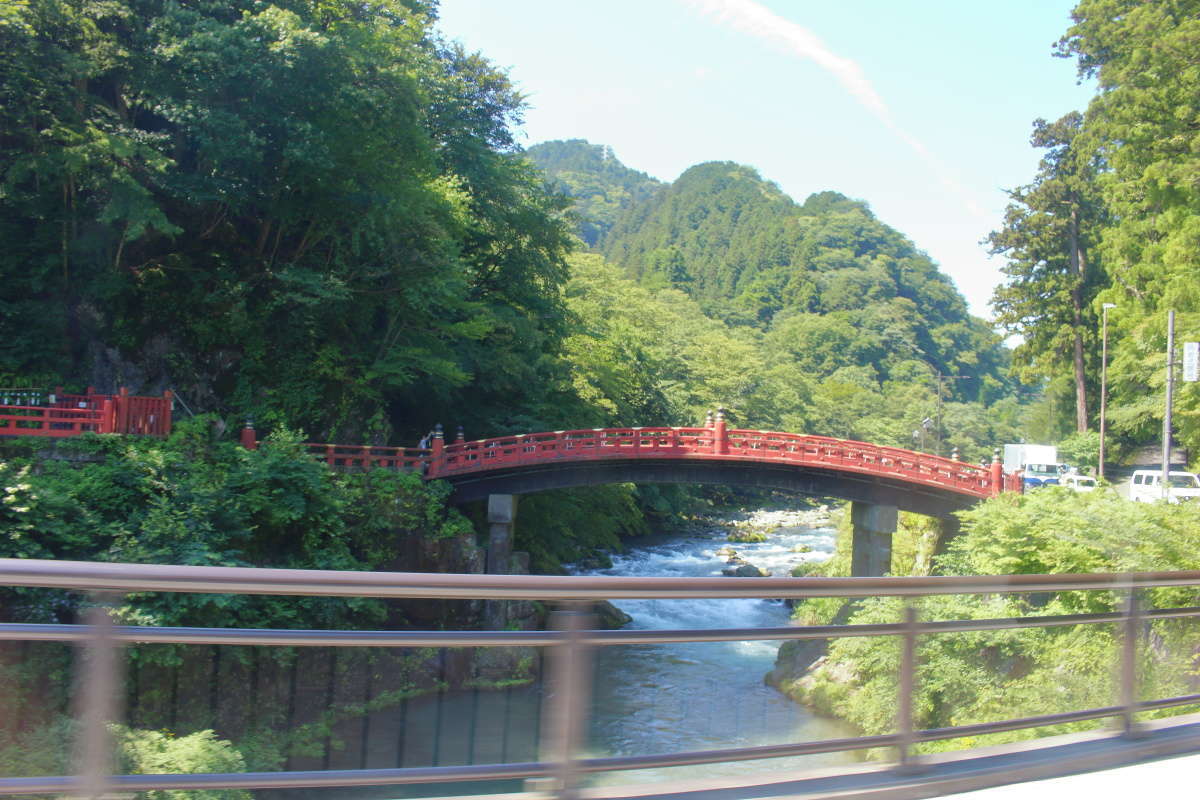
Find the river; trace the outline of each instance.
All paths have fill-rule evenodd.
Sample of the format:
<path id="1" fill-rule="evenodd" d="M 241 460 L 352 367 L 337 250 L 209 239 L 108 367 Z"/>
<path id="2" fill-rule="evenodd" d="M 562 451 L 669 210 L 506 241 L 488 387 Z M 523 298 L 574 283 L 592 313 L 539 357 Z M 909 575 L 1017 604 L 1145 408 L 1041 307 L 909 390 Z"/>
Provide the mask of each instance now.
<path id="1" fill-rule="evenodd" d="M 786 743 L 854 735 L 840 722 L 817 717 L 762 682 L 776 660 L 778 641 L 624 646 L 596 649 L 587 756 L 634 755 Z M 413 699 L 396 708 L 373 714 L 366 752 L 352 742 L 331 765 L 335 768 L 442 765 L 537 760 L 544 695 L 537 686 L 494 691 L 453 692 Z M 720 576 L 728 557 L 717 553 L 728 544 L 751 564 L 785 577 L 799 561 L 828 559 L 833 547 L 833 529 L 802 526 L 782 527 L 760 543 L 728 543 L 725 531 L 715 526 L 683 536 L 657 537 L 613 557 L 612 567 L 579 574 L 634 576 Z M 785 603 L 766 600 L 699 600 L 622 600 L 617 605 L 634 619 L 626 628 L 647 629 L 783 626 L 791 614 Z M 847 753 L 804 757 L 596 775 L 588 779 L 590 785 L 744 775 L 751 771 L 811 768 L 849 762 Z M 429 793 L 406 789 L 333 792 L 288 792 L 288 797 L 402 797 Z M 444 786 L 433 794 L 479 791 L 479 786 Z M 489 786 L 492 791 L 514 791 L 516 786 Z"/>

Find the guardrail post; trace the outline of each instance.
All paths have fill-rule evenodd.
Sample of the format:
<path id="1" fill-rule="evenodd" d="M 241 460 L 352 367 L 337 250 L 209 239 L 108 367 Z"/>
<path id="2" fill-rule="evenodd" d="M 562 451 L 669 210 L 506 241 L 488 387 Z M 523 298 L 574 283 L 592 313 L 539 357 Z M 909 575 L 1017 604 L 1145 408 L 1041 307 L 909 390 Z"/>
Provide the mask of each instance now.
<path id="1" fill-rule="evenodd" d="M 1126 737 L 1136 737 L 1138 733 L 1135 716 L 1137 709 L 1137 645 L 1141 616 L 1136 587 L 1131 584 L 1127 594 L 1122 622 L 1120 684 L 1120 702 L 1123 709 L 1122 714 L 1123 732 Z"/>
<path id="2" fill-rule="evenodd" d="M 585 740 L 591 689 L 591 644 L 586 632 L 592 624 L 593 616 L 585 603 L 571 603 L 551 615 L 551 625 L 565 635 L 551 650 L 549 689 L 551 693 L 542 728 L 545 734 L 540 744 L 541 760 L 555 765 L 555 772 L 545 786 L 538 786 L 535 780 L 531 789 L 549 789 L 561 800 L 574 800 L 579 796 L 578 787 L 579 778 L 578 757 Z"/>
<path id="3" fill-rule="evenodd" d="M 904 770 L 912 770 L 915 766 L 911 750 L 915 742 L 913 705 L 915 687 L 917 630 L 917 615 L 916 610 L 911 603 L 906 603 L 904 610 L 901 657 L 899 679 L 899 692 L 897 717 L 899 740 L 899 767 Z"/>
<path id="4" fill-rule="evenodd" d="M 108 725 L 117 719 L 120 707 L 119 698 L 124 697 L 120 677 L 121 670 L 119 644 L 115 637 L 115 625 L 110 613 L 111 595 L 96 595 L 92 598 L 96 604 L 86 612 L 86 622 L 91 636 L 83 643 L 83 655 L 78 670 L 80 737 L 78 741 L 75 762 L 76 785 L 71 794 L 89 798 L 99 798 L 109 794 L 109 779 L 112 773 L 114 749 Z"/>

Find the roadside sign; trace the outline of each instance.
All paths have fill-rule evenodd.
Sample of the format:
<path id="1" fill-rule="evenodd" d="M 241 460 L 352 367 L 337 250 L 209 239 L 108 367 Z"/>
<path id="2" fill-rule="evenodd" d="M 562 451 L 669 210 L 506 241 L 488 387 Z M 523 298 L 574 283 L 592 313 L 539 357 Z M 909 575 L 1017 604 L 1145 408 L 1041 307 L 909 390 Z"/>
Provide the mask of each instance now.
<path id="1" fill-rule="evenodd" d="M 1183 348 L 1183 381 L 1194 382 L 1200 380 L 1200 342 L 1185 342 Z"/>

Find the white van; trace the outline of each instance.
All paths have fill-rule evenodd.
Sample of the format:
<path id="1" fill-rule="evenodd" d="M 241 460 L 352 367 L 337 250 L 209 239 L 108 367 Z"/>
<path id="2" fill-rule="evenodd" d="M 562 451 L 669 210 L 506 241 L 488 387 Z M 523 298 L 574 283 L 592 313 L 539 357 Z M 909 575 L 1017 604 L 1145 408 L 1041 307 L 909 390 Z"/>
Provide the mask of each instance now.
<path id="1" fill-rule="evenodd" d="M 1142 469 L 1134 472 L 1131 479 L 1129 497 L 1136 502 L 1152 502 L 1163 498 L 1160 480 L 1162 475 L 1161 470 Z M 1168 475 L 1167 498 L 1171 504 L 1200 498 L 1200 479 L 1196 474 L 1184 471 L 1170 471 Z"/>

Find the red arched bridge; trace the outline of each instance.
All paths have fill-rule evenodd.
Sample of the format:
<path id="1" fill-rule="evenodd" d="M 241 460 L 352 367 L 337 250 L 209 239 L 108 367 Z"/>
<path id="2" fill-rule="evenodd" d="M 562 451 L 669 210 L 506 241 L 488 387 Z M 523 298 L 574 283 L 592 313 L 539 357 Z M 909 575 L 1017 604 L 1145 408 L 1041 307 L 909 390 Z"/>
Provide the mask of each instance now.
<path id="1" fill-rule="evenodd" d="M 998 460 L 986 467 L 908 450 L 822 436 L 728 428 L 720 415 L 705 427 L 632 427 L 571 430 L 524 434 L 465 441 L 460 431 L 455 442 L 446 443 L 437 431 L 427 449 L 309 444 L 310 452 L 334 468 L 382 468 L 420 470 L 427 478 L 445 480 L 455 487 L 454 501 L 465 502 L 499 494 L 523 494 L 550 489 L 619 482 L 656 483 L 711 483 L 781 489 L 881 505 L 942 517 L 1006 490 L 1020 490 L 1017 476 L 1005 475 Z M 246 445 L 254 447 L 253 434 L 243 434 Z"/>
<path id="2" fill-rule="evenodd" d="M 439 427 L 426 449 L 332 444 L 307 444 L 311 454 L 334 468 L 411 470 L 454 485 L 454 502 L 466 502 L 494 495 L 517 495 L 550 489 L 620 482 L 657 483 L 708 483 L 781 489 L 813 496 L 827 496 L 943 517 L 1003 491 L 1020 489 L 1018 476 L 1004 474 L 998 460 L 986 467 L 920 452 L 822 436 L 730 428 L 720 412 L 702 427 L 630 427 L 574 430 L 524 434 L 465 441 L 460 428 L 456 441 L 446 443 Z M 165 435 L 171 426 L 171 397 L 133 397 L 124 389 L 112 396 L 88 392 L 84 395 L 32 393 L 27 390 L 0 390 L 0 435 L 71 436 L 87 432 Z M 256 433 L 249 427 L 242 432 L 243 445 L 257 447 Z"/>

